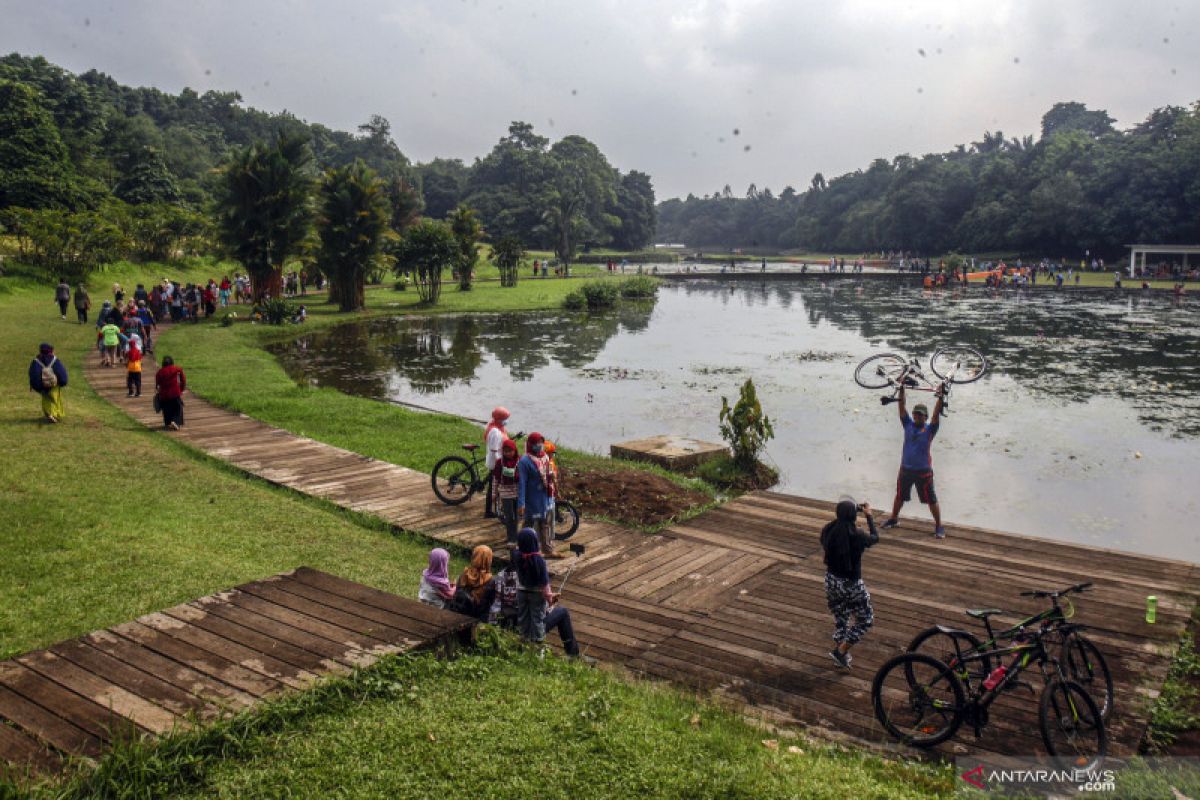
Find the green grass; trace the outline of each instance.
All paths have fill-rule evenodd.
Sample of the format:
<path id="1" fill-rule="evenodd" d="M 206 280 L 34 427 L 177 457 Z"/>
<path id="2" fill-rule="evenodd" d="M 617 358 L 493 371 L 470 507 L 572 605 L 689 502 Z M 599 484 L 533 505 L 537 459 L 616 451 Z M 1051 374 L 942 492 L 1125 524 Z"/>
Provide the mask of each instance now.
<path id="1" fill-rule="evenodd" d="M 613 674 L 514 646 L 508 636 L 484 634 L 482 651 L 444 662 L 425 655 L 391 658 L 350 678 L 326 681 L 316 689 L 175 740 L 124 748 L 64 794 L 68 797 L 174 796 L 187 798 L 338 797 L 421 798 L 447 796 L 570 798 L 613 797 L 695 798 L 916 798 L 949 796 L 953 775 L 948 768 L 898 764 L 838 747 L 771 733 L 678 691 L 618 678 Z"/>
<path id="2" fill-rule="evenodd" d="M 156 432 L 149 431 L 94 394 L 83 379 L 82 358 L 94 336 L 94 327 L 59 320 L 51 288 L 18 276 L 0 279 L 0 360 L 9 366 L 0 375 L 0 490 L 5 505 L 4 558 L 0 558 L 0 580 L 5 600 L 0 606 L 0 658 L 126 620 L 233 585 L 305 564 L 413 597 L 429 544 L 390 533 L 385 527 L 218 466 Z M 71 374 L 64 390 L 67 419 L 57 427 L 42 422 L 37 396 L 28 390 L 25 370 L 40 341 L 51 341 Z M 133 283 L 138 272 L 127 266 L 112 269 L 94 281 L 93 298 L 114 280 Z M 200 278 L 201 272 L 171 268 L 183 280 Z"/>
<path id="3" fill-rule="evenodd" d="M 1189 632 L 1183 637 L 1163 687 L 1152 708 L 1147 738 L 1150 749 L 1157 751 L 1167 749 L 1181 733 L 1200 729 L 1200 654 L 1197 650 L 1192 636 Z"/>
<path id="4" fill-rule="evenodd" d="M 367 311 L 344 315 L 325 303 L 309 305 L 310 317 L 303 329 L 296 326 L 269 326 L 242 321 L 227 327 L 214 324 L 180 326 L 164 333 L 155 345 L 158 355 L 171 355 L 188 375 L 189 387 L 208 401 L 241 412 L 296 433 L 378 459 L 427 472 L 444 456 L 457 451 L 460 443 L 481 440 L 480 426 L 458 417 L 419 412 L 382 402 L 347 395 L 333 388 L 297 385 L 271 354 L 262 349 L 263 344 L 297 336 L 302 332 L 354 320 L 409 313 L 460 313 L 468 311 L 520 311 L 557 310 L 566 294 L 580 285 L 574 280 L 521 281 L 514 289 L 483 283 L 470 292 L 447 291 L 437 307 L 420 305 L 415 292 L 373 288 L 367 291 Z M 560 458 L 563 465 L 599 469 L 638 469 L 665 477 L 680 484 L 714 494 L 704 481 L 690 480 L 651 465 L 617 461 L 563 447 Z M 493 402 L 481 398 L 479 417 L 486 417 Z M 610 279 L 615 287 L 622 278 Z"/>

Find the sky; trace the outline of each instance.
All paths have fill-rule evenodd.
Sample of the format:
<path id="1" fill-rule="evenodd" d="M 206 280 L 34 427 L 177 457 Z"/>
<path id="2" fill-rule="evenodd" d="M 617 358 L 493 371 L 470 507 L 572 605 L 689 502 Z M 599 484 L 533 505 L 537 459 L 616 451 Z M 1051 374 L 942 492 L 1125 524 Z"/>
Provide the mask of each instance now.
<path id="1" fill-rule="evenodd" d="M 1191 0 L 918 1 L 888 0 L 744 0 L 721 2 L 665 0 L 357 0 L 348 4 L 301 0 L 115 0 L 0 0 L 0 51 L 39 55 L 76 73 L 95 67 L 125 84 L 163 89 L 237 90 L 248 105 L 351 131 L 377 112 L 390 120 L 398 146 L 413 161 L 483 156 L 517 119 L 552 139 L 578 133 L 595 142 L 617 168 L 650 173 L 660 199 L 722 190 L 806 188 L 817 171 L 831 177 L 866 166 L 876 157 L 944 151 L 998 129 L 1010 136 L 1037 135 L 1041 116 L 1056 102 L 1073 100 L 1108 111 L 1122 128 L 1138 123 L 1154 108 L 1200 101 L 1200 4 Z"/>

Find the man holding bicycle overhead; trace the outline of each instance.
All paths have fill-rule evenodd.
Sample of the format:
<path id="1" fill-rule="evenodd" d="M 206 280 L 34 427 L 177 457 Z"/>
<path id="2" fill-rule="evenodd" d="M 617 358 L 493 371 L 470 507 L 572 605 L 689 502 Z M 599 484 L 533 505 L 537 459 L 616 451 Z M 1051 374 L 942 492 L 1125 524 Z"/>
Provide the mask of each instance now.
<path id="1" fill-rule="evenodd" d="M 916 487 L 919 501 L 928 505 L 935 524 L 935 538 L 942 539 L 946 536 L 941 521 L 940 507 L 935 493 L 931 460 L 931 444 L 938 431 L 944 404 L 944 385 L 937 389 L 937 399 L 932 418 L 928 418 L 928 408 L 923 404 L 915 404 L 911 418 L 906 409 L 905 385 L 899 385 L 897 400 L 900 419 L 904 432 L 904 440 L 901 466 L 897 482 L 897 490 L 890 518 L 883 523 L 882 528 L 897 527 L 899 510 L 911 496 L 912 487 Z"/>

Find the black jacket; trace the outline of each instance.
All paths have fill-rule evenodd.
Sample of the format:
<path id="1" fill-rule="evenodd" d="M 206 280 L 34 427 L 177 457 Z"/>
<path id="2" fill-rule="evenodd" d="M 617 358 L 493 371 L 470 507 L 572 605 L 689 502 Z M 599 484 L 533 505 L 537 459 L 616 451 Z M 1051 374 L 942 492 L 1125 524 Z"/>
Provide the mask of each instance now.
<path id="1" fill-rule="evenodd" d="M 825 552 L 825 562 L 828 572 L 843 580 L 854 581 L 861 579 L 861 561 L 864 550 L 880 541 L 873 517 L 867 517 L 869 534 L 864 532 L 852 523 L 836 522 L 826 526 L 821 535 L 821 542 Z"/>

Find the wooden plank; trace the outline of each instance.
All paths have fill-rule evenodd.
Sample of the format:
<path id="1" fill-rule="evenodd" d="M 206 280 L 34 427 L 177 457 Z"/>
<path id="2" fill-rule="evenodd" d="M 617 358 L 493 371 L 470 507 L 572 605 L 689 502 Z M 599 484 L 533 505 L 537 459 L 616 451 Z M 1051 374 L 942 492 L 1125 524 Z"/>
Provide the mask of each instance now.
<path id="1" fill-rule="evenodd" d="M 340 664 L 326 663 L 322 656 L 269 636 L 217 615 L 213 615 L 197 607 L 186 604 L 161 613 L 188 623 L 191 627 L 230 642 L 232 649 L 208 648 L 233 660 L 244 652 L 259 653 L 267 670 L 276 669 L 284 676 L 291 672 L 295 680 L 306 682 L 316 678 L 318 673 L 324 670 L 340 674 L 349 674 L 350 668 Z M 239 660 L 243 667 L 254 668 Z"/>
<path id="2" fill-rule="evenodd" d="M 57 754 L 35 739 L 0 720 L 0 779 L 6 779 L 12 782 L 17 782 L 37 774 L 47 774 L 56 772 L 62 768 L 62 760 Z"/>
<path id="3" fill-rule="evenodd" d="M 97 704 L 14 661 L 0 662 L 0 685 L 64 719 L 68 719 L 74 724 L 101 742 L 111 741 L 114 737 L 136 735 L 135 730 L 130 723 L 106 707 Z"/>
<path id="4" fill-rule="evenodd" d="M 202 700 L 155 676 L 132 667 L 79 640 L 72 640 L 51 646 L 50 651 L 97 676 L 126 689 L 161 706 L 178 717 L 202 713 L 207 705 Z"/>
<path id="5" fill-rule="evenodd" d="M 104 750 L 101 738 L 69 722 L 63 717 L 37 703 L 32 701 L 0 684 L 0 717 L 10 721 L 32 735 L 65 753 L 93 757 L 97 756 Z"/>

